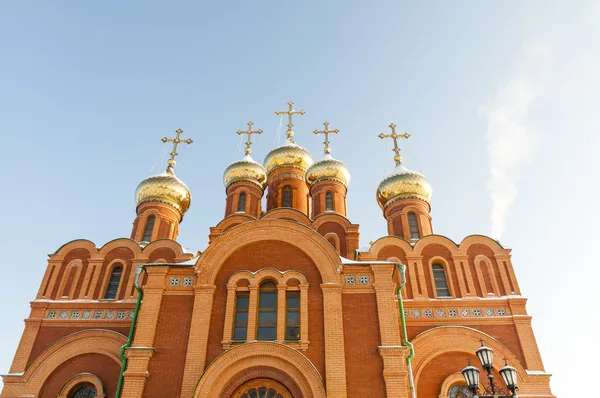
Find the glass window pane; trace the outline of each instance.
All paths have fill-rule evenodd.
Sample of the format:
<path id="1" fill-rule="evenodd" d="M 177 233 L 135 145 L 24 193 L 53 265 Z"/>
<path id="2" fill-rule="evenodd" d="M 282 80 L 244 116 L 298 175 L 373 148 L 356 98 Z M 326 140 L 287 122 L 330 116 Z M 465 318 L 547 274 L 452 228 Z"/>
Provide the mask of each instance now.
<path id="1" fill-rule="evenodd" d="M 287 320 L 288 324 L 299 324 L 300 320 L 300 315 L 298 311 L 288 311 L 287 316 Z"/>
<path id="2" fill-rule="evenodd" d="M 450 294 L 448 289 L 436 289 L 438 297 L 450 297 Z"/>
<path id="3" fill-rule="evenodd" d="M 274 327 L 258 327 L 258 339 L 267 340 L 272 340 L 276 339 L 276 328 Z"/>
<path id="4" fill-rule="evenodd" d="M 260 294 L 260 303 L 259 307 L 262 308 L 276 308 L 277 306 L 277 292 L 275 291 L 261 291 Z"/>
<path id="5" fill-rule="evenodd" d="M 247 336 L 247 331 L 246 327 L 236 327 L 234 330 L 234 339 L 239 340 L 245 340 Z"/>
<path id="6" fill-rule="evenodd" d="M 286 340 L 299 340 L 300 338 L 300 330 L 299 326 L 288 326 L 286 329 Z"/>
<path id="7" fill-rule="evenodd" d="M 249 306 L 249 299 L 248 295 L 238 295 L 237 298 L 236 303 L 236 307 L 239 308 L 248 308 Z"/>
<path id="8" fill-rule="evenodd" d="M 275 398 L 275 396 L 277 393 L 274 389 L 270 388 L 268 392 L 266 398 Z"/>
<path id="9" fill-rule="evenodd" d="M 259 398 L 265 398 L 267 390 L 266 387 L 259 387 L 258 392 Z"/>
<path id="10" fill-rule="evenodd" d="M 435 282 L 436 289 L 437 288 L 443 288 L 443 289 L 447 288 L 447 285 L 445 280 L 436 279 Z"/>
<path id="11" fill-rule="evenodd" d="M 251 398 L 258 398 L 257 396 L 257 392 L 256 389 L 253 389 L 248 392 L 248 393 L 250 397 Z"/>
<path id="12" fill-rule="evenodd" d="M 276 311 L 261 311 L 259 312 L 259 316 L 258 323 L 261 324 L 275 324 L 277 321 L 277 315 Z"/>
<path id="13" fill-rule="evenodd" d="M 265 283 L 261 284 L 261 288 L 276 288 L 276 284 L 273 282 L 263 282 Z"/>
<path id="14" fill-rule="evenodd" d="M 236 324 L 239 325 L 243 325 L 247 324 L 248 320 L 248 312 L 246 311 L 240 311 L 238 310 L 236 314 L 235 321 Z"/>
<path id="15" fill-rule="evenodd" d="M 300 298 L 298 294 L 288 294 L 287 299 L 287 307 L 290 308 L 299 308 L 300 306 Z"/>

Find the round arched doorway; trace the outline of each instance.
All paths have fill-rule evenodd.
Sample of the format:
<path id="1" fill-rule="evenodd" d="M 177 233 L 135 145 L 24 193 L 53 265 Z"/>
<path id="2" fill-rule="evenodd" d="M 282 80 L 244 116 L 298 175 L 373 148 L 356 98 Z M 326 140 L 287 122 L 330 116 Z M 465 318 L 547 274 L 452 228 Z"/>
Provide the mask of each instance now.
<path id="1" fill-rule="evenodd" d="M 289 390 L 281 384 L 271 379 L 260 378 L 262 379 L 254 379 L 245 383 L 241 386 L 232 394 L 231 398 L 293 398 L 293 397 Z"/>

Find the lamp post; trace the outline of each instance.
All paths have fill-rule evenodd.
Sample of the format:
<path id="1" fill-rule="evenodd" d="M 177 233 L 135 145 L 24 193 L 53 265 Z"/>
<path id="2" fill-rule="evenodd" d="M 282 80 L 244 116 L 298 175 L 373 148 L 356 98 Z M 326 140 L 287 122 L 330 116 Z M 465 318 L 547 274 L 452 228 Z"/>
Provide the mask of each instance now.
<path id="1" fill-rule="evenodd" d="M 470 364 L 461 371 L 469 389 L 474 394 L 474 398 L 481 397 L 508 398 L 510 397 L 517 398 L 517 392 L 518 388 L 517 381 L 517 372 L 515 368 L 509 365 L 505 358 L 505 366 L 499 372 L 506 386 L 510 392 L 510 396 L 499 386 L 494 382 L 493 369 L 493 358 L 494 350 L 485 346 L 481 340 L 481 346 L 475 353 L 480 361 L 483 368 L 486 371 L 489 385 L 489 388 L 482 384 L 483 392 L 480 387 L 480 370 Z"/>

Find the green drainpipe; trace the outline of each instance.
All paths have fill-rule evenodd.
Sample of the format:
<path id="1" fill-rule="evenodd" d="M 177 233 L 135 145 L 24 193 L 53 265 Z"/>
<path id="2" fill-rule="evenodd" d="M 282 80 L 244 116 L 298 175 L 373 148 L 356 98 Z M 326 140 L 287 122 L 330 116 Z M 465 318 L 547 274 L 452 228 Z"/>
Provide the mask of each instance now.
<path id="1" fill-rule="evenodd" d="M 414 348 L 412 344 L 408 341 L 407 334 L 403 303 L 401 292 L 406 283 L 405 272 L 405 268 L 404 264 L 396 264 L 401 274 L 402 280 L 396 291 L 398 299 L 399 307 L 399 311 L 403 336 L 403 344 L 409 347 L 410 352 L 406 359 L 407 367 L 408 368 L 409 384 L 411 392 L 411 398 L 416 398 L 413 375 L 411 362 L 414 356 Z"/>
<path id="2" fill-rule="evenodd" d="M 142 300 L 143 294 L 141 287 L 138 284 L 139 277 L 141 272 L 145 270 L 146 265 L 141 265 L 136 268 L 136 272 L 134 282 L 134 286 L 138 293 L 136 305 L 127 341 L 122 347 L 120 351 L 120 355 L 122 362 L 122 364 L 118 382 L 115 397 L 120 398 L 121 396 L 124 378 L 124 373 L 126 369 L 127 365 L 127 358 L 125 355 L 125 351 L 131 346 L 136 326 L 137 319 Z"/>

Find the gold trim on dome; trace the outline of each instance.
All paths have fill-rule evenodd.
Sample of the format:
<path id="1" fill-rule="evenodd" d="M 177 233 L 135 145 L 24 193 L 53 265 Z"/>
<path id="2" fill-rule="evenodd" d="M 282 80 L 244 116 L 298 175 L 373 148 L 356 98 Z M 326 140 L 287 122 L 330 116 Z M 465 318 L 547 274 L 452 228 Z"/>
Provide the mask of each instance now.
<path id="1" fill-rule="evenodd" d="M 223 178 L 223 182 L 226 188 L 234 182 L 243 181 L 247 181 L 255 184 L 263 190 L 265 189 L 267 179 L 265 170 L 262 165 L 256 162 L 247 154 L 242 160 L 234 162 L 228 166 L 224 172 Z"/>
<path id="2" fill-rule="evenodd" d="M 306 171 L 313 163 L 313 159 L 309 152 L 304 148 L 288 141 L 287 143 L 273 150 L 265 157 L 264 164 L 267 174 L 268 174 L 275 169 L 281 167 L 295 167 Z"/>
<path id="3" fill-rule="evenodd" d="M 315 163 L 307 170 L 306 177 L 307 183 L 311 186 L 317 182 L 326 179 L 338 180 L 347 187 L 351 176 L 348 167 L 342 162 L 329 156 Z"/>
<path id="4" fill-rule="evenodd" d="M 383 208 L 397 199 L 411 197 L 415 197 L 423 200 L 429 203 L 432 196 L 432 188 L 426 177 L 419 173 L 408 170 L 400 164 L 391 175 L 385 178 L 379 185 L 377 192 L 377 198 L 379 205 Z"/>
<path id="5" fill-rule="evenodd" d="M 186 184 L 171 173 L 166 172 L 161 174 L 149 177 L 143 180 L 138 186 L 136 190 L 136 201 L 138 206 L 143 203 L 153 201 L 169 204 L 179 211 L 182 215 L 189 209 L 191 202 L 191 194 Z"/>

